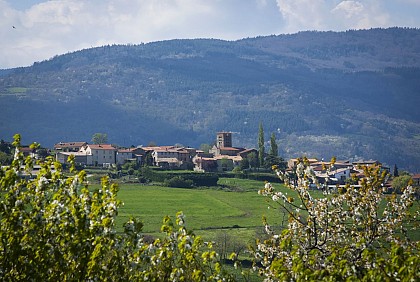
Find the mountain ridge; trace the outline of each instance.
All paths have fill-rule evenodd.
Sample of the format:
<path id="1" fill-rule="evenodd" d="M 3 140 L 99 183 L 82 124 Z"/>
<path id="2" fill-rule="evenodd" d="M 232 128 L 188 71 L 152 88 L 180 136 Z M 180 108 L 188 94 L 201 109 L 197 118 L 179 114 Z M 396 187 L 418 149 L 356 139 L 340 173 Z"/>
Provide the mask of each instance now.
<path id="1" fill-rule="evenodd" d="M 180 143 L 193 146 L 214 141 L 216 131 L 225 130 L 236 132 L 234 142 L 237 146 L 256 147 L 258 123 L 263 122 L 267 140 L 272 131 L 276 133 L 281 153 L 284 157 L 294 157 L 304 154 L 309 156 L 329 158 L 333 155 L 343 159 L 377 159 L 416 172 L 420 167 L 420 113 L 417 109 L 420 102 L 420 29 L 391 28 L 341 32 L 301 32 L 296 34 L 269 36 L 229 41 L 214 39 L 179 39 L 134 45 L 115 45 L 93 48 L 57 56 L 29 67 L 3 71 L 0 75 L 0 102 L 2 106 L 0 131 L 4 140 L 17 132 L 22 133 L 24 140 L 37 141 L 49 146 L 60 141 L 89 140 L 94 132 L 108 133 L 110 141 L 126 146 L 144 144 L 153 141 L 160 144 Z"/>

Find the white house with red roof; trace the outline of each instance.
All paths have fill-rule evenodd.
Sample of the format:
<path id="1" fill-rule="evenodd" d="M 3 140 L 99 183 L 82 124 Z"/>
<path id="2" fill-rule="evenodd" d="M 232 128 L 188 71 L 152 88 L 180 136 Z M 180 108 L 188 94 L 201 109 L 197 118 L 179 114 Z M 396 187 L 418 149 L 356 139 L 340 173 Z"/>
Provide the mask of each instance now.
<path id="1" fill-rule="evenodd" d="M 116 164 L 116 155 L 117 149 L 113 146 L 110 144 L 89 144 L 84 146 L 80 149 L 78 153 L 82 155 L 86 155 L 87 157 L 87 165 L 100 165 L 104 166 L 114 164 Z"/>
<path id="2" fill-rule="evenodd" d="M 54 149 L 55 151 L 68 152 L 78 152 L 82 147 L 87 145 L 87 142 L 60 142 L 54 145 Z"/>

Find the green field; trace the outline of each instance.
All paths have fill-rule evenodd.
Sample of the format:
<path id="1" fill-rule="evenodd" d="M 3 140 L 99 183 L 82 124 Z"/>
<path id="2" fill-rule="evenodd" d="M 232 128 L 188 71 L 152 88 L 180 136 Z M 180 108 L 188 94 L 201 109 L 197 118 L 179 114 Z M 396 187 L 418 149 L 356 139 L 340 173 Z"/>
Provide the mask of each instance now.
<path id="1" fill-rule="evenodd" d="M 144 233 L 154 233 L 159 231 L 163 217 L 167 215 L 174 217 L 178 211 L 182 211 L 186 216 L 187 227 L 195 231 L 234 228 L 262 228 L 262 215 L 267 216 L 273 224 L 278 224 L 280 218 L 278 212 L 274 209 L 269 209 L 264 197 L 260 196 L 257 192 L 264 184 L 259 181 L 255 181 L 235 179 L 221 179 L 219 182 L 225 189 L 217 188 L 189 189 L 173 188 L 158 186 L 136 185 L 121 185 L 118 197 L 124 202 L 124 206 L 120 207 L 117 223 L 119 228 L 130 216 L 138 217 L 144 224 Z"/>
<path id="2" fill-rule="evenodd" d="M 117 197 L 125 204 L 119 210 L 117 221 L 117 229 L 122 230 L 123 223 L 127 221 L 131 215 L 139 219 L 144 223 L 143 233 L 158 236 L 163 217 L 167 215 L 173 218 L 178 211 L 182 211 L 185 215 L 187 228 L 209 240 L 215 239 L 222 232 L 227 232 L 230 236 L 243 242 L 250 242 L 263 233 L 262 216 L 266 216 L 270 224 L 280 230 L 287 222 L 287 216 L 274 206 L 268 207 L 274 203 L 270 200 L 260 195 L 256 192 L 263 187 L 264 183 L 259 181 L 229 178 L 221 178 L 218 183 L 221 187 L 215 187 L 196 189 L 171 188 L 155 185 L 127 184 L 120 184 L 120 190 Z M 287 189 L 282 184 L 275 184 L 274 187 L 294 197 L 296 192 Z M 322 193 L 314 190 L 311 194 L 315 197 L 322 197 Z M 420 239 L 418 231 L 410 235 L 416 240 Z M 418 203 L 416 203 L 414 209 L 418 208 Z"/>

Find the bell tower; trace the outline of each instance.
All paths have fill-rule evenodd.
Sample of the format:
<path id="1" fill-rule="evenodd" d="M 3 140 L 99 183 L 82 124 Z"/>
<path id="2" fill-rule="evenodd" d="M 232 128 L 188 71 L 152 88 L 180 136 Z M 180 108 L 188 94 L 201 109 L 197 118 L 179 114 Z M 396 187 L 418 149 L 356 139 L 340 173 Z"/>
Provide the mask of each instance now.
<path id="1" fill-rule="evenodd" d="M 219 132 L 217 133 L 217 137 L 216 144 L 217 148 L 230 147 L 232 147 L 232 133 L 230 132 Z"/>

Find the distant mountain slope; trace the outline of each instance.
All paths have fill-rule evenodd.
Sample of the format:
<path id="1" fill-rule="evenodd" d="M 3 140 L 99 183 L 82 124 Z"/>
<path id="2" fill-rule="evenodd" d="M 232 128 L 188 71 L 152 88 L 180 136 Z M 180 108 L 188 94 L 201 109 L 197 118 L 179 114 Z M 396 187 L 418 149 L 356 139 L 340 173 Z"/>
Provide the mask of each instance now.
<path id="1" fill-rule="evenodd" d="M 154 141 L 159 144 L 180 143 L 193 146 L 213 142 L 216 131 L 225 130 L 234 131 L 234 143 L 239 146 L 256 147 L 259 121 L 263 122 L 267 141 L 271 132 L 276 132 L 281 154 L 287 158 L 305 154 L 309 156 L 329 158 L 333 155 L 343 159 L 374 158 L 413 171 L 420 170 L 420 30 L 414 29 L 392 28 L 342 32 L 302 32 L 298 34 L 251 38 L 231 42 L 212 39 L 174 40 L 127 46 L 116 45 L 84 50 L 55 57 L 27 68 L 0 71 L 0 138 L 9 139 L 16 132 L 22 133 L 25 141 L 38 141 L 48 146 L 60 141 L 89 140 L 94 132 L 106 132 L 111 142 L 126 146 L 144 144 Z"/>

